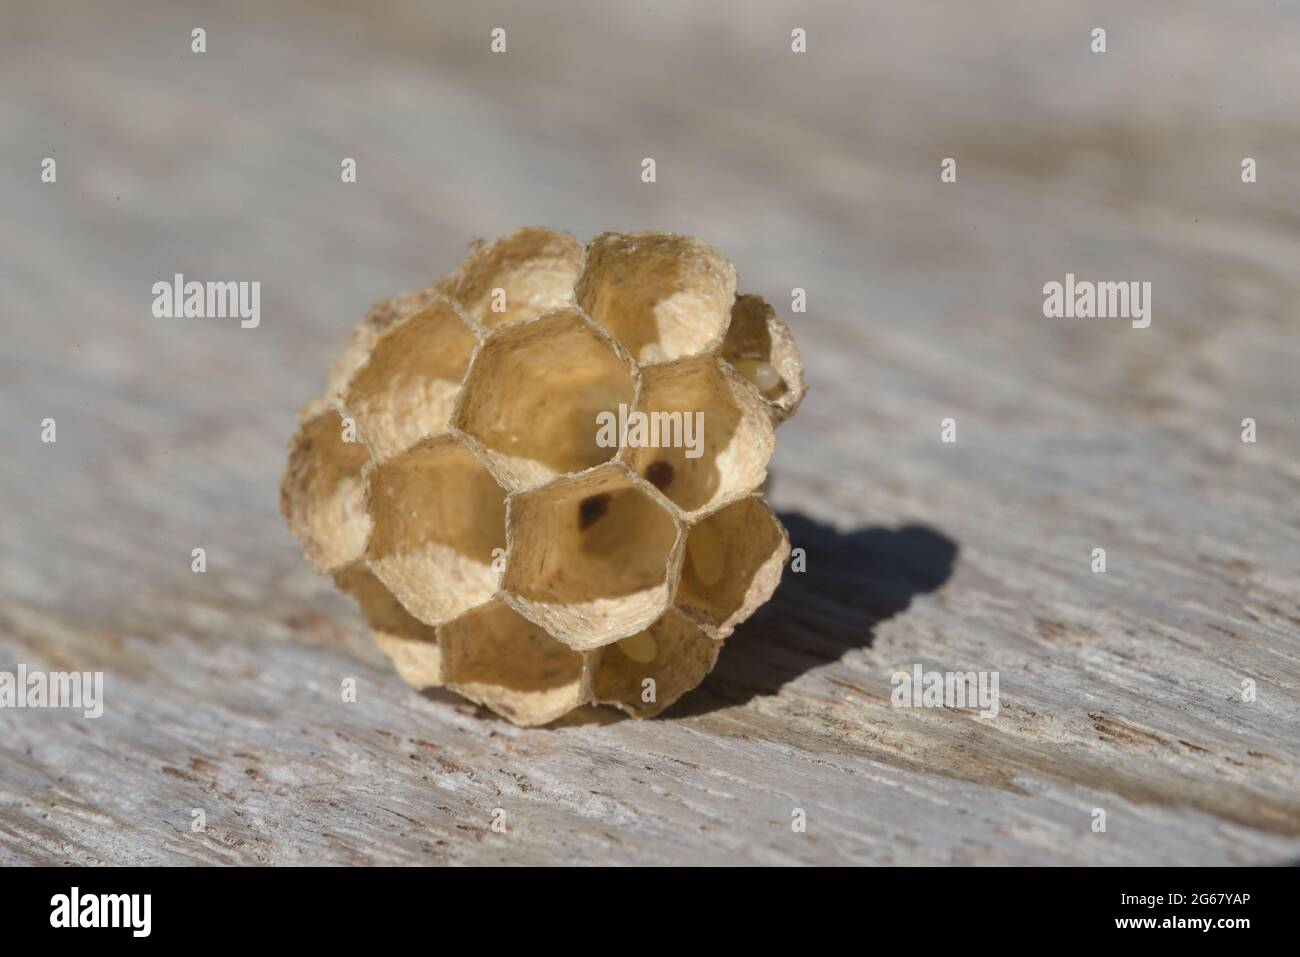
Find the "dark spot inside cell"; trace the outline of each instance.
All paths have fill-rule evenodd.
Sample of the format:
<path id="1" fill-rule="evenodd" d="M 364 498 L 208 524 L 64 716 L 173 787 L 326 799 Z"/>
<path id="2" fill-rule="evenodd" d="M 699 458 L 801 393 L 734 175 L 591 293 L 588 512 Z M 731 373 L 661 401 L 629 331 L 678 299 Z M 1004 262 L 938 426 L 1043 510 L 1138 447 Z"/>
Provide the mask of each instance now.
<path id="1" fill-rule="evenodd" d="M 610 498 L 609 494 L 598 494 L 583 499 L 579 505 L 579 530 L 585 530 L 601 518 L 608 510 Z"/>
<path id="2" fill-rule="evenodd" d="M 647 468 L 645 477 L 649 482 L 662 491 L 671 483 L 674 477 L 674 470 L 671 464 L 665 461 L 656 461 Z"/>

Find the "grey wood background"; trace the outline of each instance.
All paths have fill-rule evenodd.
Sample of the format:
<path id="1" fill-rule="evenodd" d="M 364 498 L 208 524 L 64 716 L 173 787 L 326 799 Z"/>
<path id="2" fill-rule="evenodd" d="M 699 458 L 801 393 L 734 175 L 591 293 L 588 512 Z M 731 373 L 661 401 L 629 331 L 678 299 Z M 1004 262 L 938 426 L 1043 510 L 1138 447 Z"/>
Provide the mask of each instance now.
<path id="1" fill-rule="evenodd" d="M 1300 856 L 1300 271 L 1300 8 L 1276 3 L 753 3 L 199 4 L 133 2 L 6 4 L 0 14 L 0 667 L 104 670 L 107 711 L 98 721 L 59 711 L 0 711 L 0 861 L 8 863 L 686 863 L 1232 864 L 1285 862 Z M 449 272 L 473 236 L 493 237 L 525 223 L 567 228 L 583 239 L 602 229 L 670 229 L 705 237 L 738 263 L 743 286 L 788 310 L 791 287 L 808 289 L 808 314 L 789 317 L 809 368 L 810 398 L 780 434 L 771 496 L 809 562 L 728 645 L 713 676 L 660 720 L 644 723 L 585 713 L 557 728 L 522 731 L 451 696 L 410 692 L 371 645 L 352 602 L 309 571 L 277 511 L 277 483 L 294 418 L 370 301 Z M 1041 287 L 1064 276 L 1153 282 L 1153 324 L 1044 320 Z M 1000 672 L 1001 714 L 890 708 L 890 674 L 912 666 Z M 172 275 L 262 282 L 262 322 L 153 319 L 151 284 Z M 359 183 L 340 183 L 341 157 L 358 159 Z M 1107 28 L 1109 53 L 1088 51 L 1093 26 Z M 488 53 L 494 26 L 507 28 L 508 53 Z M 1258 159 L 1259 182 L 1241 183 L 1241 157 Z M 939 183 L 939 161 L 957 158 L 958 182 Z M 808 53 L 789 52 L 793 27 L 808 29 Z M 957 443 L 938 441 L 942 417 L 957 418 Z M 57 184 L 39 182 L 44 156 L 58 159 Z M 640 182 L 642 157 L 657 158 L 658 183 Z M 193 547 L 208 549 L 207 574 L 189 571 Z M 207 29 L 208 53 L 189 52 L 194 26 Z M 42 418 L 57 419 L 57 444 L 40 442 Z M 1243 417 L 1257 419 L 1258 443 L 1239 440 Z M 1108 573 L 1091 572 L 1092 548 L 1108 550 Z M 357 678 L 359 701 L 340 702 L 343 678 Z M 508 832 L 489 830 L 495 807 L 507 810 Z M 793 808 L 806 809 L 807 833 L 791 831 Z M 205 809 L 207 832 L 190 832 L 193 808 Z"/>

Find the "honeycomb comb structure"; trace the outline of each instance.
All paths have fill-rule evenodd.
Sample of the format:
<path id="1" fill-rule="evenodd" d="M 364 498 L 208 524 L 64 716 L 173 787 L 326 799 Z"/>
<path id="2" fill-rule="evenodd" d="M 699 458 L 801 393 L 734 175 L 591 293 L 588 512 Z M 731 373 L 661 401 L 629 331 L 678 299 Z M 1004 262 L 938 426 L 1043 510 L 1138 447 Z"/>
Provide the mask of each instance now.
<path id="1" fill-rule="evenodd" d="M 543 725 L 584 704 L 612 705 L 636 717 L 653 717 L 703 680 L 716 661 L 724 639 L 773 594 L 790 550 L 787 533 L 760 494 L 778 425 L 794 413 L 806 389 L 798 350 L 784 322 L 760 297 L 736 294 L 737 272 L 725 257 L 698 239 L 667 233 L 600 234 L 584 247 L 567 233 L 528 227 L 490 244 L 477 244 L 456 273 L 427 287 L 373 305 L 329 373 L 326 393 L 302 407 L 281 486 L 281 508 L 311 565 L 356 599 L 375 638 L 403 679 L 418 688 L 447 687 L 520 725 Z M 637 433 L 637 418 L 663 429 Z M 689 421 L 703 426 L 691 441 Z"/>

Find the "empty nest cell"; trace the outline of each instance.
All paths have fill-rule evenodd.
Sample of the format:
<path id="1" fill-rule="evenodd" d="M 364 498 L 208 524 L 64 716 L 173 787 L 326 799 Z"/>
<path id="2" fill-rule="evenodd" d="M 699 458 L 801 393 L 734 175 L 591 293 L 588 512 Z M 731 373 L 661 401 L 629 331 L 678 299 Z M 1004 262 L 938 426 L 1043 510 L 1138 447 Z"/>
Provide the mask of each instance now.
<path id="1" fill-rule="evenodd" d="M 418 290 L 408 291 L 376 302 L 370 307 L 360 323 L 352 330 L 344 353 L 331 365 L 328 378 L 328 395 L 341 400 L 356 370 L 365 362 L 378 336 L 398 321 L 425 308 L 444 295 L 449 285 L 449 279 L 441 279 Z"/>
<path id="2" fill-rule="evenodd" d="M 574 478 L 558 480 L 542 488 L 512 496 L 509 509 L 510 545 L 502 586 L 521 612 L 576 649 L 586 650 L 644 629 L 668 607 L 678 562 L 678 527 L 670 513 L 620 467 L 612 463 Z"/>
<path id="3" fill-rule="evenodd" d="M 370 568 L 411 614 L 428 624 L 437 625 L 493 597 L 499 576 L 494 560 L 505 553 L 505 492 L 458 434 L 443 432 L 374 467 L 368 475 L 369 505 L 374 524 L 366 553 Z"/>
<path id="4" fill-rule="evenodd" d="M 564 309 L 527 324 L 499 330 L 488 337 L 466 381 L 463 400 L 456 417 L 456 425 L 481 441 L 504 474 L 519 487 L 538 484 L 559 474 L 577 472 L 611 459 L 619 450 L 599 445 L 598 415 L 633 403 L 635 384 L 631 364 L 601 332 L 576 310 Z"/>
<path id="5" fill-rule="evenodd" d="M 337 586 L 354 597 L 378 645 L 389 657 L 399 675 L 409 684 L 419 689 L 438 686 L 442 683 L 441 656 L 436 629 L 414 618 L 378 578 L 360 561 L 337 572 L 334 577 Z"/>
<path id="6" fill-rule="evenodd" d="M 695 359 L 645 369 L 637 406 L 649 441 L 642 440 L 632 429 L 619 457 L 684 511 L 694 514 L 761 485 L 774 444 L 772 419 L 754 393 L 736 374 L 709 355 Z"/>
<path id="7" fill-rule="evenodd" d="M 665 233 L 604 234 L 596 236 L 587 247 L 587 261 L 576 288 L 577 303 L 596 321 L 618 339 L 636 361 L 646 366 L 713 349 L 721 337 L 735 298 L 737 277 L 734 266 L 711 246 L 691 237 Z"/>
<path id="8" fill-rule="evenodd" d="M 571 235 L 542 228 L 524 228 L 489 245 L 481 246 L 472 253 L 449 283 L 449 293 L 471 319 L 489 328 L 529 319 L 572 303 L 574 286 L 583 262 L 583 247 Z"/>
<path id="9" fill-rule="evenodd" d="M 364 506 L 364 482 L 361 471 L 371 458 L 364 445 L 357 441 L 346 441 L 344 421 L 338 410 L 321 401 L 308 406 L 298 432 L 292 440 L 286 470 L 281 486 L 281 510 L 300 543 L 307 558 L 317 572 L 327 573 L 361 556 L 372 524 Z"/>
<path id="10" fill-rule="evenodd" d="M 523 617 L 499 599 L 466 614 L 442 629 L 443 674 L 448 685 L 464 696 L 521 725 L 536 725 L 555 720 L 582 702 L 583 659 L 580 654 L 549 635 L 543 628 Z"/>
<path id="11" fill-rule="evenodd" d="M 446 299 L 438 299 L 422 310 L 397 322 L 377 338 L 367 360 L 357 371 L 345 391 L 344 404 L 356 420 L 358 431 L 378 462 L 401 451 L 419 439 L 447 426 L 477 340 L 475 333 Z"/>

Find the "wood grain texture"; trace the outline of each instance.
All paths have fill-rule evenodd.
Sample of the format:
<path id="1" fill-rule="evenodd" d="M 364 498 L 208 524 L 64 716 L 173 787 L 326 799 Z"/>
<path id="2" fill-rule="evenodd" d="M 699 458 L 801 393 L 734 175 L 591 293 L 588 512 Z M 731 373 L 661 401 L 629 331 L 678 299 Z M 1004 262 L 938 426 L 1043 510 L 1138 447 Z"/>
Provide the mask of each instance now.
<path id="1" fill-rule="evenodd" d="M 1272 3 L 1090 3 L 1069 11 L 1009 2 L 970 4 L 579 4 L 207 5 L 145 2 L 8 5 L 0 16 L 0 269 L 0 666 L 105 671 L 106 712 L 96 721 L 57 711 L 0 711 L 0 863 L 1035 863 L 1278 863 L 1300 856 L 1300 200 L 1299 60 L 1293 50 L 1300 10 Z M 808 367 L 810 397 L 779 436 L 771 498 L 809 562 L 728 644 L 712 677 L 661 719 L 644 723 L 586 713 L 558 728 L 521 731 L 451 696 L 410 692 L 371 645 L 355 607 L 309 571 L 277 511 L 277 482 L 295 417 L 369 302 L 449 272 L 470 240 L 533 222 L 574 231 L 657 228 L 700 235 L 734 259 L 744 288 L 788 307 L 791 287 L 808 289 L 809 312 L 790 318 Z M 1065 276 L 1153 282 L 1153 325 L 1042 319 L 1042 285 Z M 173 275 L 262 282 L 262 325 L 151 317 L 151 283 Z M 891 708 L 890 674 L 910 666 L 1000 673 L 1001 714 Z M 1089 53 L 1088 32 L 1106 26 L 1110 53 Z M 789 53 L 791 27 L 808 29 L 809 53 Z M 508 29 L 508 53 L 487 52 L 492 27 Z M 1259 160 L 1259 183 L 1240 182 L 1242 156 Z M 359 182 L 339 182 L 341 157 L 357 158 Z M 208 30 L 208 53 L 188 52 L 192 27 Z M 39 182 L 42 157 L 58 159 L 58 183 Z M 938 182 L 944 156 L 958 159 L 958 183 Z M 657 158 L 658 183 L 640 183 L 642 157 Z M 957 418 L 958 442 L 939 442 L 942 417 Z M 193 547 L 208 549 L 207 574 L 189 571 Z M 57 419 L 58 443 L 40 442 L 42 418 Z M 1107 574 L 1089 569 L 1094 546 L 1108 550 Z M 1258 443 L 1239 441 L 1246 416 L 1258 420 Z M 791 832 L 794 807 L 807 810 L 808 833 Z M 339 700 L 345 677 L 357 679 L 358 702 Z M 207 833 L 190 832 L 192 808 L 206 811 Z M 1107 832 L 1091 832 L 1093 808 L 1107 810 Z M 488 827 L 499 806 L 509 831 Z"/>

